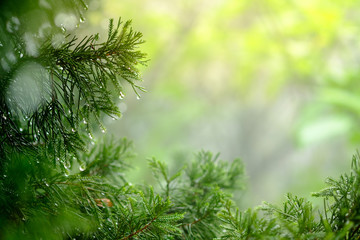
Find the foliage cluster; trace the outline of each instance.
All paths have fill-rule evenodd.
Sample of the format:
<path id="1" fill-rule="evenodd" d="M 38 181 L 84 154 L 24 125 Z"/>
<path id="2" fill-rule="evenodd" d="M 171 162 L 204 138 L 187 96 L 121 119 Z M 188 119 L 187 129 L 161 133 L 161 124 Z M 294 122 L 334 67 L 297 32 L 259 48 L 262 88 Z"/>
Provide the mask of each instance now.
<path id="1" fill-rule="evenodd" d="M 107 41 L 98 44 L 97 34 L 80 40 L 67 36 L 62 44 L 56 45 L 50 39 L 44 41 L 36 54 L 27 49 L 23 38 L 14 34 L 12 43 L 17 55 L 5 54 L 1 70 L 0 111 L 0 239 L 248 239 L 355 239 L 360 237 L 360 217 L 359 192 L 360 164 L 358 155 L 353 158 L 351 174 L 342 175 L 338 180 L 328 179 L 328 188 L 314 195 L 324 199 L 324 209 L 318 213 L 309 201 L 289 194 L 282 207 L 266 203 L 257 209 L 240 211 L 232 201 L 232 194 L 243 188 L 244 168 L 240 158 L 229 162 L 220 160 L 218 155 L 202 151 L 175 173 L 170 172 L 166 164 L 153 158 L 148 163 L 158 182 L 158 186 L 132 185 L 126 178 L 125 172 L 133 155 L 131 142 L 125 140 L 105 139 L 96 143 L 92 131 L 93 126 L 98 125 L 103 129 L 101 122 L 102 113 L 116 118 L 120 114 L 115 101 L 123 96 L 123 84 L 130 84 L 134 91 L 144 90 L 135 83 L 140 79 L 137 65 L 145 63 L 145 55 L 136 48 L 142 43 L 141 34 L 132 30 L 129 22 L 122 23 L 120 19 L 116 26 L 110 21 Z M 1 22 L 1 31 L 9 30 L 8 21 L 17 22 L 13 19 Z M 7 42 L 0 38 L 1 43 Z"/>

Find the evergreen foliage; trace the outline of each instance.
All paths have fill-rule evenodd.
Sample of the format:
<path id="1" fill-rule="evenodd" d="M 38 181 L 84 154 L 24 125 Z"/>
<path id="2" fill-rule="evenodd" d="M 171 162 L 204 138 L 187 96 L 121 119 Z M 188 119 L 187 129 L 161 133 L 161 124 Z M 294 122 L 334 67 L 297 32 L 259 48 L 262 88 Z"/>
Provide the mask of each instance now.
<path id="1" fill-rule="evenodd" d="M 359 203 L 360 169 L 359 154 L 353 157 L 351 173 L 342 175 L 338 180 L 327 179 L 328 188 L 313 195 L 324 199 L 324 207 L 319 211 L 306 199 L 288 194 L 282 208 L 268 203 L 253 210 L 240 211 L 233 202 L 231 194 L 242 189 L 244 180 L 244 166 L 239 158 L 229 162 L 220 160 L 218 155 L 203 151 L 196 155 L 193 161 L 185 163 L 184 167 L 174 173 L 170 172 L 166 164 L 153 158 L 147 161 L 159 185 L 153 186 L 132 185 L 126 178 L 125 172 L 130 167 L 129 160 L 133 157 L 132 143 L 125 139 L 119 140 L 109 139 L 93 142 L 92 126 L 96 124 L 103 128 L 101 121 L 102 113 L 114 117 L 120 116 L 115 99 L 123 97 L 123 84 L 128 83 L 136 93 L 144 89 L 135 83 L 140 80 L 138 64 L 145 64 L 145 55 L 137 49 L 142 42 L 141 33 L 132 31 L 129 20 L 124 23 L 119 20 L 116 26 L 110 21 L 107 41 L 98 44 L 98 35 L 88 36 L 81 40 L 68 35 L 62 44 L 54 45 L 50 37 L 42 42 L 37 54 L 31 54 L 25 48 L 24 40 L 18 33 L 1 35 L 0 43 L 9 42 L 7 49 L 14 48 L 20 56 L 11 64 L 2 64 L 0 82 L 2 87 L 0 91 L 0 239 L 220 239 L 360 239 L 360 207 Z M 6 16 L 1 19 L 0 30 L 4 33 L 9 27 Z M 37 90 L 32 92 L 29 84 L 33 84 Z M 84 1 L 74 1 L 82 6 Z M 80 11 L 75 3 L 72 7 Z"/>
<path id="2" fill-rule="evenodd" d="M 225 208 L 219 215 L 224 224 L 223 226 L 227 233 L 222 238 L 229 239 L 359 239 L 360 235 L 359 212 L 359 201 L 358 194 L 360 174 L 359 170 L 360 164 L 360 155 L 353 156 L 351 174 L 342 174 L 338 180 L 329 177 L 326 182 L 328 187 L 321 191 L 313 194 L 313 196 L 323 198 L 324 204 L 322 211 L 315 211 L 311 202 L 299 197 L 288 194 L 282 208 L 268 203 L 265 203 L 255 210 L 249 210 L 242 212 L 235 208 L 230 201 L 226 203 Z M 259 216 L 260 210 L 265 216 Z"/>

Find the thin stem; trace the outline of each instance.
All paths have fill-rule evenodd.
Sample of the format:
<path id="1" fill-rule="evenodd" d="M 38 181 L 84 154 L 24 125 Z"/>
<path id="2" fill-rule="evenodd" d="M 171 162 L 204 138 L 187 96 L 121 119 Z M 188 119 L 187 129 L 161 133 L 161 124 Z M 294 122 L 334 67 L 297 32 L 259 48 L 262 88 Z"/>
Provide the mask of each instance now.
<path id="1" fill-rule="evenodd" d="M 59 184 L 70 185 L 74 186 L 83 187 L 89 190 L 94 191 L 99 191 L 99 190 L 89 187 L 83 186 L 83 185 L 70 182 L 55 182 L 55 184 Z"/>
<path id="2" fill-rule="evenodd" d="M 138 230 L 123 238 L 120 240 L 125 240 L 129 239 L 134 236 L 139 234 L 147 230 L 150 226 L 157 218 L 158 217 L 154 217 L 152 220 L 143 227 L 140 229 L 138 229 Z"/>
<path id="3" fill-rule="evenodd" d="M 186 226 L 193 225 L 201 221 L 207 217 L 210 213 L 208 212 L 206 212 L 203 216 L 198 219 L 195 220 L 191 223 L 182 224 L 180 227 L 184 227 Z"/>

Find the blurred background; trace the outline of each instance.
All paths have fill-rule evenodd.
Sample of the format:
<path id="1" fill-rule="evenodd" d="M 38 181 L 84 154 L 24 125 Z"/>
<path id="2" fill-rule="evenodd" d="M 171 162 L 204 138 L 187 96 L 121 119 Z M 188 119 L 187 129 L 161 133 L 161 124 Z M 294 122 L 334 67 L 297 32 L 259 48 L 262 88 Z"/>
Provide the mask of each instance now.
<path id="1" fill-rule="evenodd" d="M 356 1 L 292 1 L 186 0 L 166 1 L 160 0 L 128 1 L 104 0 L 91 2 L 87 16 L 88 21 L 83 27 L 87 32 L 91 28 L 105 33 L 109 18 L 133 19 L 134 29 L 143 32 L 146 42 L 142 48 L 150 60 L 143 72 L 144 85 L 148 91 L 139 101 L 128 89 L 125 99 L 118 104 L 123 112 L 123 118 L 117 121 L 107 120 L 108 132 L 119 137 L 125 136 L 134 141 L 136 153 L 135 168 L 130 176 L 134 182 L 149 182 L 151 179 L 145 166 L 145 159 L 152 156 L 169 164 L 173 168 L 177 168 L 201 149 L 219 152 L 222 159 L 230 160 L 240 157 L 245 163 L 248 186 L 240 201 L 242 207 L 252 207 L 264 201 L 281 202 L 286 192 L 292 192 L 311 199 L 310 193 L 324 188 L 324 179 L 329 176 L 337 177 L 340 173 L 349 169 L 352 155 L 356 152 L 359 141 L 360 91 L 359 71 L 360 51 L 359 46 L 360 3 Z"/>
<path id="2" fill-rule="evenodd" d="M 122 118 L 116 121 L 105 117 L 106 134 L 119 138 L 126 137 L 133 140 L 137 156 L 132 164 L 134 168 L 127 176 L 135 183 L 148 183 L 153 181 L 145 159 L 152 157 L 167 162 L 173 170 L 180 168 L 184 162 L 192 159 L 195 153 L 202 149 L 220 153 L 223 160 L 231 161 L 235 158 L 241 158 L 245 164 L 247 179 L 247 189 L 238 199 L 241 208 L 252 207 L 267 201 L 275 203 L 282 201 L 286 193 L 290 192 L 312 200 L 310 193 L 325 188 L 324 179 L 329 176 L 336 176 L 349 169 L 352 157 L 360 142 L 360 83 L 359 79 L 360 49 L 360 2 L 353 0 L 334 1 L 320 0 L 287 1 L 277 0 L 174 0 L 102 0 L 89 2 L 88 10 L 80 20 L 65 8 L 54 9 L 54 26 L 68 32 L 74 33 L 80 37 L 98 32 L 103 40 L 106 36 L 109 18 L 128 20 L 132 18 L 134 30 L 142 32 L 146 43 L 140 48 L 148 54 L 148 66 L 143 68 L 143 86 L 148 90 L 138 99 L 131 89 L 127 89 L 124 99 L 119 100 L 119 107 L 123 114 Z M 48 9 L 52 0 L 39 0 L 40 8 Z M 4 70 L 12 57 L 7 55 L 0 61 Z M 18 24 L 17 18 L 10 18 L 8 31 Z M 39 33 L 51 25 L 40 21 Z"/>

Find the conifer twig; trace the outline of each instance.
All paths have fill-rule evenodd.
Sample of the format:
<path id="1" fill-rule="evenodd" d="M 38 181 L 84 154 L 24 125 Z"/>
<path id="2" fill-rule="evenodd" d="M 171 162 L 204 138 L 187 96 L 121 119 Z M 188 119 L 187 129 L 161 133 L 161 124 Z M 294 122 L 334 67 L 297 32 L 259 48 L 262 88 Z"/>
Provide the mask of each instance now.
<path id="1" fill-rule="evenodd" d="M 89 190 L 94 191 L 101 191 L 90 187 L 84 186 L 80 184 L 78 184 L 71 182 L 55 182 L 55 184 L 57 184 L 70 185 L 79 187 L 83 187 Z"/>
<path id="2" fill-rule="evenodd" d="M 206 212 L 203 216 L 197 219 L 190 223 L 183 224 L 179 227 L 183 227 L 192 225 L 196 224 L 206 218 L 209 214 L 209 212 Z"/>
<path id="3" fill-rule="evenodd" d="M 149 221 L 151 222 L 148 222 L 145 226 L 140 229 L 138 229 L 138 230 L 123 238 L 120 240 L 125 240 L 129 239 L 134 236 L 139 234 L 147 230 L 150 226 L 157 218 L 158 217 L 154 217 L 154 218 Z"/>

